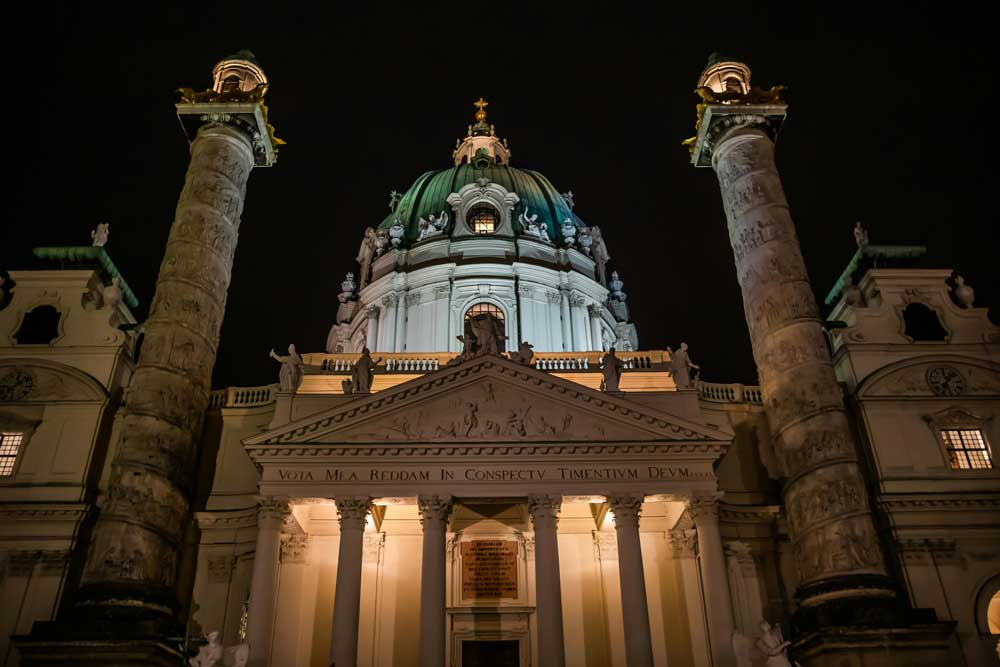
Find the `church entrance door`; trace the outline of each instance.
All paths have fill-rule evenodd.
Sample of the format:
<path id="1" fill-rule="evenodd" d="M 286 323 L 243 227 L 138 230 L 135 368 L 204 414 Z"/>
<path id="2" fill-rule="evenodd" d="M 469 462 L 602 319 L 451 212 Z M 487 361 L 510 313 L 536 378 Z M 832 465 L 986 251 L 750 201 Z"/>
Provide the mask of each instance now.
<path id="1" fill-rule="evenodd" d="M 489 641 L 463 640 L 462 645 L 462 667 L 519 667 L 519 642 L 515 640 L 493 640 Z"/>

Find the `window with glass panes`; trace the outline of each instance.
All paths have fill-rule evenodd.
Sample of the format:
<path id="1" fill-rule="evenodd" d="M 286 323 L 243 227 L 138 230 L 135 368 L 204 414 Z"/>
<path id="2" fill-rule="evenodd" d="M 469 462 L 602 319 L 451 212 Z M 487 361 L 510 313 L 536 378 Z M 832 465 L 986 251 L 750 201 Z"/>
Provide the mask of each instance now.
<path id="1" fill-rule="evenodd" d="M 9 476 L 13 474 L 15 462 L 23 440 L 23 434 L 16 432 L 0 432 L 0 477 Z"/>
<path id="2" fill-rule="evenodd" d="M 466 217 L 467 222 L 470 228 L 477 234 L 484 235 L 493 233 L 499 225 L 499 215 L 496 209 L 488 205 L 479 205 L 470 210 Z"/>
<path id="3" fill-rule="evenodd" d="M 988 469 L 993 467 L 988 446 L 981 430 L 977 429 L 947 429 L 940 431 L 948 454 L 951 469 Z"/>
<path id="4" fill-rule="evenodd" d="M 499 307 L 491 303 L 486 303 L 484 302 L 475 304 L 466 311 L 464 319 L 468 320 L 474 317 L 484 314 L 492 315 L 502 322 L 504 321 L 504 313 Z"/>

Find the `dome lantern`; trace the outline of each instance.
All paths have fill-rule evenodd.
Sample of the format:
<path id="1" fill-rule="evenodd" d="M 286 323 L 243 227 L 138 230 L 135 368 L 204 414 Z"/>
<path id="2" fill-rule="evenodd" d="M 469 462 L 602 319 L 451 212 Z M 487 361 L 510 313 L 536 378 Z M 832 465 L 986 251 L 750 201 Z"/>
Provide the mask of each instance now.
<path id="1" fill-rule="evenodd" d="M 252 52 L 244 49 L 221 60 L 213 69 L 213 90 L 218 93 L 222 93 L 237 90 L 244 92 L 252 91 L 260 85 L 268 83 L 267 78 Z"/>
<path id="2" fill-rule="evenodd" d="M 750 69 L 746 64 L 714 52 L 709 58 L 707 66 L 699 77 L 697 87 L 707 87 L 717 94 L 726 93 L 734 93 L 744 95 L 750 93 Z"/>
<path id="3" fill-rule="evenodd" d="M 500 140 L 496 135 L 494 126 L 486 122 L 487 114 L 485 110 L 489 103 L 481 97 L 473 104 L 477 109 L 475 116 L 476 122 L 469 126 L 466 138 L 459 141 L 453 155 L 455 166 L 467 163 L 481 169 L 493 164 L 500 165 L 509 165 L 510 152 L 506 140 Z"/>

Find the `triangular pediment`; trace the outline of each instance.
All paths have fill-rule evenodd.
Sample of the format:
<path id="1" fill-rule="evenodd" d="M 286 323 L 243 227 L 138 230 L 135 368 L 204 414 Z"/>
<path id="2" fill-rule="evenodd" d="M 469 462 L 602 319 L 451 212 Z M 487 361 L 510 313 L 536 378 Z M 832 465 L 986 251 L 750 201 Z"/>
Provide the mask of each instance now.
<path id="1" fill-rule="evenodd" d="M 732 436 L 718 429 L 639 405 L 620 395 L 603 393 L 498 356 L 483 356 L 431 373 L 370 396 L 363 397 L 246 439 L 245 445 L 293 443 L 365 443 L 558 442 L 731 441 Z"/>

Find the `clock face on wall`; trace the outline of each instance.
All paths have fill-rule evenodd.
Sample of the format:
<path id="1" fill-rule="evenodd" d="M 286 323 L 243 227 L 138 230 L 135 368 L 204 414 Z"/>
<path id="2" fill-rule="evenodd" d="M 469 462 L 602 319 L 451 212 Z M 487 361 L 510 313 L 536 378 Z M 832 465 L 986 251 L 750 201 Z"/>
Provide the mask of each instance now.
<path id="1" fill-rule="evenodd" d="M 966 387 L 964 378 L 956 369 L 949 367 L 935 367 L 928 370 L 926 375 L 926 379 L 929 386 L 936 395 L 943 396 L 957 396 L 962 395 L 965 391 Z"/>

